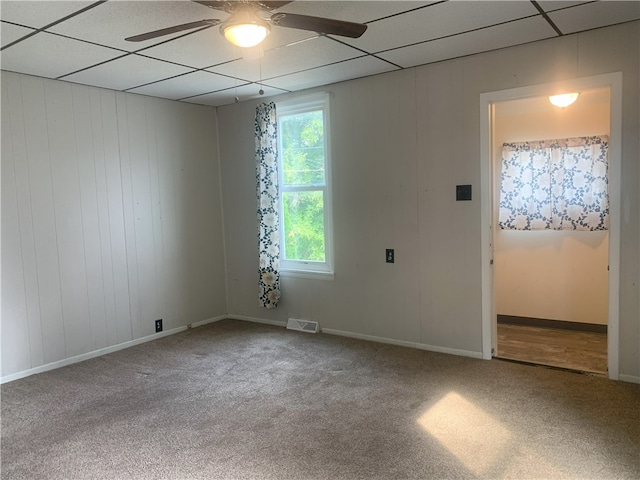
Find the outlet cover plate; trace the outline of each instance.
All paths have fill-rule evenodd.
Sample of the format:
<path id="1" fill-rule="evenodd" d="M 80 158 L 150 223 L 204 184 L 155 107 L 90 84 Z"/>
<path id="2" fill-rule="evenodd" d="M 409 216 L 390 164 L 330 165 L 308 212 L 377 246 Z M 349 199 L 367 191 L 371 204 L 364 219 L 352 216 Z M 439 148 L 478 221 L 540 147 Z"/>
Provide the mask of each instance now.
<path id="1" fill-rule="evenodd" d="M 386 255 L 385 253 L 386 263 L 394 263 L 395 258 L 395 254 L 394 249 L 386 249 Z"/>

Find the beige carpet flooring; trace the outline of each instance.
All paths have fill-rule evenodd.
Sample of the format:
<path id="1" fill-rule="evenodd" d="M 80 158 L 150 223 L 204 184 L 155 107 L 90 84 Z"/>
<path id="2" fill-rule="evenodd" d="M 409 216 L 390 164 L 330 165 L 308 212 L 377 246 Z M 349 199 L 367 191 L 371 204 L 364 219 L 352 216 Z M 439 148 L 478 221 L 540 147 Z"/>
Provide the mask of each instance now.
<path id="1" fill-rule="evenodd" d="M 368 479 L 541 478 L 640 479 L 640 385 L 611 381 L 605 378 L 493 360 L 484 361 L 327 335 L 301 333 L 270 326 L 225 320 L 64 368 L 8 383 L 1 387 L 1 479 Z"/>

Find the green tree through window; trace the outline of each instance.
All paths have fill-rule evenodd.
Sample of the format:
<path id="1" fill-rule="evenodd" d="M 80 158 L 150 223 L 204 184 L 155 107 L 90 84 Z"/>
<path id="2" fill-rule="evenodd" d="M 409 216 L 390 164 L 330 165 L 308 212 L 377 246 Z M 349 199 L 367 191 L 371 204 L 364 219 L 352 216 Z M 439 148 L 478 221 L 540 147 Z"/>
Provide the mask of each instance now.
<path id="1" fill-rule="evenodd" d="M 327 169 L 324 102 L 314 105 L 306 105 L 302 108 L 278 108 L 279 126 L 278 132 L 280 143 L 279 149 L 282 226 L 282 259 L 286 265 L 287 261 L 304 262 L 306 266 L 313 263 L 324 265 L 327 261 Z"/>

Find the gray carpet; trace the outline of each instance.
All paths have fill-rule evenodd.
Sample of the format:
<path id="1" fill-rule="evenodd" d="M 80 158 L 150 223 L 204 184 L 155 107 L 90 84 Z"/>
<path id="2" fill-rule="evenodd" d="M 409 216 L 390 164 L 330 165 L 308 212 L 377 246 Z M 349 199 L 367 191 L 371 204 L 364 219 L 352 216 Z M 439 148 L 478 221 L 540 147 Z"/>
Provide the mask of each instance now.
<path id="1" fill-rule="evenodd" d="M 2 385 L 1 479 L 254 479 L 607 478 L 640 478 L 640 386 L 584 375 L 493 360 L 483 361 L 327 335 L 301 333 L 270 326 L 226 320 L 60 369 Z"/>

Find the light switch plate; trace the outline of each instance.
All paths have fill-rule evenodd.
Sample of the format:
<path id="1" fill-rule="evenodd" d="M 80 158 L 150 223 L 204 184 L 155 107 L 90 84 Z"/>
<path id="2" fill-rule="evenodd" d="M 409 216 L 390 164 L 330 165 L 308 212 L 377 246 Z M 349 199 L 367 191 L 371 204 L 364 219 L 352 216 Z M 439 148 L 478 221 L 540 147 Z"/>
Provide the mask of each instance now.
<path id="1" fill-rule="evenodd" d="M 472 200 L 472 186 L 470 185 L 457 185 L 456 188 L 456 201 L 468 201 Z"/>

